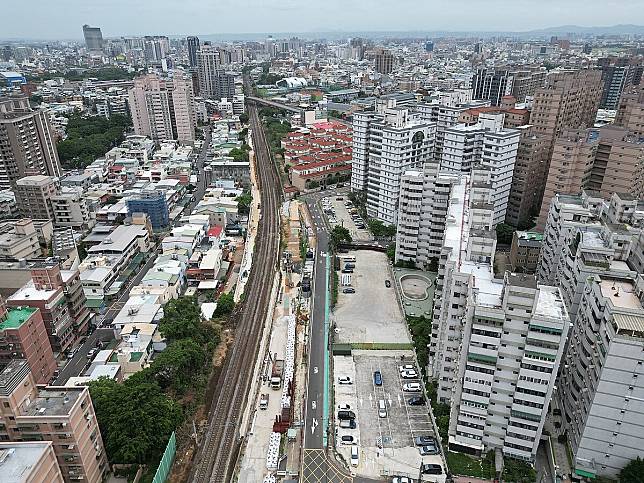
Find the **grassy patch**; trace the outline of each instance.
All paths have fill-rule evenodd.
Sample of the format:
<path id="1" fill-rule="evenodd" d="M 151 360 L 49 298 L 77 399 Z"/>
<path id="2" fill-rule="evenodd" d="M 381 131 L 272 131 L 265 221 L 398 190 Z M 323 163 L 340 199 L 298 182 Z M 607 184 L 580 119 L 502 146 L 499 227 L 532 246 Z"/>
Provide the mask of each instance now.
<path id="1" fill-rule="evenodd" d="M 338 291 L 339 279 L 336 271 L 333 271 L 333 273 L 331 283 L 331 307 L 334 307 L 336 305 L 338 296 Z"/>
<path id="2" fill-rule="evenodd" d="M 494 452 L 489 452 L 484 459 L 477 459 L 465 454 L 460 453 L 448 452 L 446 455 L 447 463 L 451 473 L 457 475 L 469 476 L 479 478 L 491 479 L 495 477 Z"/>

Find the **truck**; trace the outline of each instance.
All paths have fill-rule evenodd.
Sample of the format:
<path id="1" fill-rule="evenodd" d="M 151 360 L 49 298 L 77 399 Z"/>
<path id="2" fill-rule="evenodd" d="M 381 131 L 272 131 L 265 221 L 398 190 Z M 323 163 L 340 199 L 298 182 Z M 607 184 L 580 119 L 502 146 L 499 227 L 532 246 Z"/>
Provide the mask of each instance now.
<path id="1" fill-rule="evenodd" d="M 269 393 L 262 393 L 260 397 L 260 405 L 259 403 L 260 410 L 265 410 L 268 408 L 269 398 Z"/>
<path id="2" fill-rule="evenodd" d="M 272 389 L 278 389 L 281 387 L 284 368 L 284 359 L 277 359 L 277 353 L 274 358 L 271 372 L 270 385 Z"/>

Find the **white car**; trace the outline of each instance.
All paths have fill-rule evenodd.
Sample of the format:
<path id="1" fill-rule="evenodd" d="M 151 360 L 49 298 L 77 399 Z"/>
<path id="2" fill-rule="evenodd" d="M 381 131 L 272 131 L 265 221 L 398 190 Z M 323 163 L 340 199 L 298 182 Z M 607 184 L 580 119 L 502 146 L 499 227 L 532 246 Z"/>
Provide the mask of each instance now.
<path id="1" fill-rule="evenodd" d="M 340 403 L 342 404 L 338 404 L 338 410 L 347 410 L 347 411 L 351 409 L 351 406 L 349 404 L 345 403 Z"/>
<path id="2" fill-rule="evenodd" d="M 407 477 L 403 477 L 395 477 L 392 479 L 392 483 L 413 483 L 413 480 Z"/>
<path id="3" fill-rule="evenodd" d="M 403 384 L 403 391 L 408 392 L 420 392 L 422 388 L 421 384 L 419 383 L 407 383 Z"/>
<path id="4" fill-rule="evenodd" d="M 407 364 L 399 366 L 399 371 L 401 372 L 411 370 L 415 370 L 415 366 L 412 364 Z"/>
<path id="5" fill-rule="evenodd" d="M 338 379 L 338 383 L 341 384 L 351 385 L 353 382 L 352 378 L 348 376 L 339 376 Z"/>
<path id="6" fill-rule="evenodd" d="M 355 467 L 359 465 L 359 451 L 357 446 L 352 446 L 351 451 L 351 465 Z"/>
<path id="7" fill-rule="evenodd" d="M 404 370 L 406 371 L 402 371 L 400 374 L 403 379 L 414 379 L 418 378 L 418 373 L 414 370 Z"/>

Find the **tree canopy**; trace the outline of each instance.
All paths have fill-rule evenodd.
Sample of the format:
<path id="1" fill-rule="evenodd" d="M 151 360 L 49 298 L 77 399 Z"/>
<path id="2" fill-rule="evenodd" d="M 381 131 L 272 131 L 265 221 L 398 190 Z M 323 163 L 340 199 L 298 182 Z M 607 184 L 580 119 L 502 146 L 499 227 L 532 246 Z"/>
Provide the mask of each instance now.
<path id="1" fill-rule="evenodd" d="M 182 297 L 178 299 L 169 301 L 164 307 L 164 315 L 160 322 L 159 327 L 161 334 L 170 341 L 174 341 L 191 338 L 200 343 L 206 343 L 213 339 L 212 327 L 202 324 L 200 308 L 195 297 Z"/>
<path id="2" fill-rule="evenodd" d="M 102 378 L 90 383 L 89 387 L 97 418 L 108 457 L 111 462 L 141 464 L 157 460 L 163 452 L 171 434 L 182 420 L 182 411 L 180 406 L 162 392 L 158 384 L 153 380 L 143 380 L 139 377 L 129 379 L 121 384 L 113 380 Z"/>
<path id="3" fill-rule="evenodd" d="M 241 123 L 246 124 L 249 122 L 249 117 L 247 113 L 242 113 L 239 115 L 239 119 Z"/>
<path id="4" fill-rule="evenodd" d="M 239 214 L 244 215 L 248 215 L 250 212 L 250 207 L 252 203 L 252 196 L 249 192 L 245 192 L 236 198 L 238 205 L 238 210 Z"/>
<path id="5" fill-rule="evenodd" d="M 620 483 L 644 483 L 644 461 L 639 457 L 635 458 L 637 459 L 631 461 L 622 469 L 620 473 L 619 478 Z"/>
<path id="6" fill-rule="evenodd" d="M 516 230 L 513 226 L 503 223 L 501 223 L 496 226 L 497 244 L 510 245 L 512 242 L 513 235 Z"/>
<path id="7" fill-rule="evenodd" d="M 352 243 L 352 237 L 348 229 L 342 226 L 337 225 L 331 230 L 329 237 L 329 246 L 334 252 L 341 243 Z"/>
<path id="8" fill-rule="evenodd" d="M 215 316 L 219 317 L 228 314 L 232 312 L 235 306 L 234 298 L 231 293 L 222 293 L 217 300 L 217 307 L 214 313 Z"/>
<path id="9" fill-rule="evenodd" d="M 382 221 L 374 219 L 370 219 L 368 222 L 369 229 L 375 237 L 387 237 L 391 238 L 395 237 L 396 233 L 396 225 L 385 225 Z"/>
<path id="10" fill-rule="evenodd" d="M 69 119 L 66 130 L 68 138 L 58 142 L 57 147 L 60 160 L 64 167 L 68 169 L 74 169 L 83 168 L 123 141 L 125 132 L 132 124 L 130 118 L 126 116 L 115 114 L 108 119 L 101 116 L 83 117 L 78 114 L 73 114 Z"/>

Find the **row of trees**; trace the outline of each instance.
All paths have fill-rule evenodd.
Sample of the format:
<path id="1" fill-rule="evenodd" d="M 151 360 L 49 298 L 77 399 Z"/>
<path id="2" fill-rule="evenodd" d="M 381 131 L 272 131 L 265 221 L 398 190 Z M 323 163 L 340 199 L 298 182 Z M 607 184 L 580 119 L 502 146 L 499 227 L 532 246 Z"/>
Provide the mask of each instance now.
<path id="1" fill-rule="evenodd" d="M 370 219 L 367 224 L 372 234 L 377 238 L 386 238 L 393 239 L 396 235 L 396 226 L 392 224 L 386 226 L 382 221 L 375 219 Z"/>
<path id="2" fill-rule="evenodd" d="M 75 114 L 70 116 L 67 126 L 67 139 L 58 142 L 57 147 L 59 157 L 64 168 L 69 169 L 81 169 L 103 155 L 112 148 L 120 144 L 124 139 L 124 133 L 132 124 L 131 119 L 126 116 L 115 114 L 108 119 L 101 116 L 83 117 Z"/>
<path id="3" fill-rule="evenodd" d="M 120 384 L 113 380 L 102 378 L 90 384 L 90 391 L 109 460 L 113 462 L 135 464 L 156 463 L 165 449 L 168 439 L 203 396 L 210 371 L 213 350 L 220 341 L 220 329 L 218 325 L 202 321 L 199 305 L 194 297 L 184 297 L 168 302 L 164 307 L 164 316 L 158 327 L 168 343 L 167 348 L 156 357 L 150 366 L 135 374 Z M 225 300 L 222 309 L 233 310 Z"/>
<path id="4" fill-rule="evenodd" d="M 240 148 L 232 148 L 229 153 L 230 158 L 231 157 L 236 161 L 242 161 L 249 162 L 249 153 L 251 149 L 249 145 L 243 142 Z"/>

